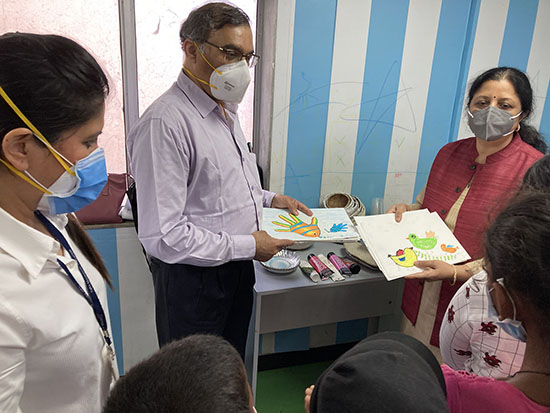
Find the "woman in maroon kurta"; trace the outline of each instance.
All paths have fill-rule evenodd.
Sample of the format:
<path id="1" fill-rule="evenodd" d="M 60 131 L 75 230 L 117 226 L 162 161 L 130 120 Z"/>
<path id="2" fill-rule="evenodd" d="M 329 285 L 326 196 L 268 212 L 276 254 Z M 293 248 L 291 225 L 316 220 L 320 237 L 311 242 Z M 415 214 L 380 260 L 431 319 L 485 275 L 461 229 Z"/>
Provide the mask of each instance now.
<path id="1" fill-rule="evenodd" d="M 483 256 L 482 241 L 484 232 L 490 221 L 518 186 L 526 170 L 546 152 L 546 145 L 537 131 L 525 123 L 531 113 L 533 104 L 532 89 L 528 79 L 524 73 L 513 68 L 501 67 L 488 70 L 473 81 L 469 91 L 467 108 L 469 125 L 476 137 L 449 143 L 441 149 L 434 160 L 425 190 L 418 196 L 416 205 L 395 204 L 388 211 L 396 214 L 396 220 L 400 221 L 402 212 L 426 207 L 430 212 L 436 211 L 447 224 L 472 258 L 471 262 L 456 266 L 440 261 L 418 261 L 415 265 L 423 271 L 407 277 L 402 303 L 404 315 L 402 330 L 429 345 L 438 354 L 440 325 L 448 303 L 463 282 L 481 269 L 481 260 Z"/>

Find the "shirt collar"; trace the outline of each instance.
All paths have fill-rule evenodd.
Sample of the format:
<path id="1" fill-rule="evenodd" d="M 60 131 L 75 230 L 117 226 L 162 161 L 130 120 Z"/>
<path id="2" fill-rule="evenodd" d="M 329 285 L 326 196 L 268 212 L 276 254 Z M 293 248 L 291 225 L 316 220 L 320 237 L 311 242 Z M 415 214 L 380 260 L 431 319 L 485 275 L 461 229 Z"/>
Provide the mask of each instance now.
<path id="1" fill-rule="evenodd" d="M 20 262 L 32 279 L 36 279 L 39 274 L 42 270 L 47 260 L 59 250 L 60 244 L 52 238 L 19 221 L 0 207 L 0 227 L 2 230 L 0 233 L 0 249 Z M 66 215 L 59 215 L 51 216 L 44 214 L 58 229 L 62 230 L 66 225 L 68 221 Z"/>
<path id="2" fill-rule="evenodd" d="M 188 98 L 197 109 L 203 118 L 209 115 L 214 110 L 218 108 L 218 104 L 186 75 L 183 70 L 181 70 L 176 83 L 178 87 Z M 224 103 L 225 110 L 231 112 L 232 115 L 236 114 L 238 108 L 238 104 Z"/>

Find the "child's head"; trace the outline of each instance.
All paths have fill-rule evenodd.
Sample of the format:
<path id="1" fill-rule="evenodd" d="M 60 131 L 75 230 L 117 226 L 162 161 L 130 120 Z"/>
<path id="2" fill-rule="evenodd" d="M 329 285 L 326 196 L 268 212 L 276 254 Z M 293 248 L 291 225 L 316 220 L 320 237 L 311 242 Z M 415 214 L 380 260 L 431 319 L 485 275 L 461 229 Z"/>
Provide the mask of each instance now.
<path id="1" fill-rule="evenodd" d="M 429 349 L 417 340 L 400 333 L 388 332 L 375 335 L 363 340 L 336 360 L 317 380 L 310 402 L 310 413 L 403 411 L 412 412 L 446 412 L 445 381 L 439 364 Z"/>
<path id="2" fill-rule="evenodd" d="M 549 259 L 550 233 L 550 192 L 542 190 L 537 191 L 525 189 L 501 211 L 492 223 L 485 236 L 485 263 L 488 274 L 488 285 L 491 289 L 493 303 L 502 319 L 513 318 L 523 322 L 528 334 L 532 333 L 533 337 L 539 335 L 550 339 L 550 263 Z"/>
<path id="3" fill-rule="evenodd" d="M 194 335 L 171 343 L 163 347 L 151 357 L 132 368 L 117 382 L 108 399 L 103 413 L 126 412 L 138 413 L 153 412 L 178 412 L 207 413 L 223 412 L 250 413 L 252 409 L 252 398 L 243 363 L 237 351 L 226 341 L 220 337 L 208 335 Z"/>
<path id="4" fill-rule="evenodd" d="M 521 186 L 520 191 L 529 190 L 550 190 L 550 155 L 545 155 L 531 166 L 527 171 L 524 176 Z"/>

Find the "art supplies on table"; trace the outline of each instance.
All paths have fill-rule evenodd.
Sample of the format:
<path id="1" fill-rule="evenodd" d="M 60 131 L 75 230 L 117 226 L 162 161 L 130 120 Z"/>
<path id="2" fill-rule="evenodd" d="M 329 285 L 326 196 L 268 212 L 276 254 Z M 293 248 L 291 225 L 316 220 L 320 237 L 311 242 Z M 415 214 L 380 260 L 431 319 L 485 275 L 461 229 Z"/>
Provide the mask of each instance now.
<path id="1" fill-rule="evenodd" d="M 317 283 L 321 280 L 320 276 L 311 265 L 308 261 L 301 260 L 299 264 L 301 270 L 312 282 Z"/>
<path id="2" fill-rule="evenodd" d="M 312 208 L 313 216 L 308 216 L 302 212 L 297 216 L 284 209 L 264 208 L 263 212 L 262 229 L 266 231 L 270 236 L 280 239 L 290 239 L 296 241 L 317 242 L 321 241 L 328 242 L 340 242 L 351 241 L 361 239 L 344 208 Z"/>
<path id="3" fill-rule="evenodd" d="M 321 254 L 317 255 L 311 253 L 308 257 L 308 261 L 301 260 L 299 266 L 303 273 L 314 282 L 324 281 L 329 278 L 333 281 L 340 281 L 344 279 L 343 275 L 350 276 L 354 273 L 359 272 L 360 268 L 356 263 L 350 262 L 351 266 L 355 266 L 356 272 L 352 272 L 349 266 L 339 257 L 334 252 L 330 252 L 327 254 L 328 258 Z"/>
<path id="4" fill-rule="evenodd" d="M 326 265 L 314 254 L 308 254 L 307 259 L 310 264 L 320 276 L 323 281 L 327 279 L 332 275 L 333 271 Z"/>
<path id="5" fill-rule="evenodd" d="M 431 213 L 426 209 L 404 212 L 401 222 L 396 222 L 394 214 L 389 214 L 355 217 L 357 228 L 368 250 L 379 268 L 388 280 L 392 280 L 421 271 L 413 263 L 419 260 L 441 260 L 450 264 L 457 264 L 471 259 L 469 255 L 437 213 Z"/>
<path id="6" fill-rule="evenodd" d="M 356 274 L 360 272 L 360 265 L 351 259 L 346 257 L 340 257 L 341 260 L 347 265 L 350 270 L 352 274 Z"/>
<path id="7" fill-rule="evenodd" d="M 345 279 L 340 273 L 336 267 L 330 262 L 326 256 L 322 254 L 318 254 L 317 256 L 319 260 L 331 270 L 331 272 L 330 277 L 332 281 L 341 281 Z"/>
<path id="8" fill-rule="evenodd" d="M 348 277 L 352 275 L 352 273 L 349 267 L 333 252 L 328 252 L 327 257 L 329 260 L 336 268 L 341 275 L 346 276 Z"/>

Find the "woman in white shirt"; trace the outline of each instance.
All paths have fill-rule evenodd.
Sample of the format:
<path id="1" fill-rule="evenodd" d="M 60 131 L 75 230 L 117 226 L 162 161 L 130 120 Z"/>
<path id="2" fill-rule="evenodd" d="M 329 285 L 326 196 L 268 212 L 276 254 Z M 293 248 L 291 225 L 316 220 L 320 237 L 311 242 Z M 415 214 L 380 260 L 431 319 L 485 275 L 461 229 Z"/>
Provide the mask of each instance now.
<path id="1" fill-rule="evenodd" d="M 97 147 L 97 139 L 103 127 L 105 99 L 109 91 L 107 78 L 93 57 L 78 44 L 61 36 L 10 33 L 0 36 L 0 287 L 0 412 L 99 412 L 117 372 L 110 332 L 105 283 L 110 283 L 108 274 L 85 232 L 71 213 L 92 202 L 97 198 L 107 180 L 103 150 Z"/>

